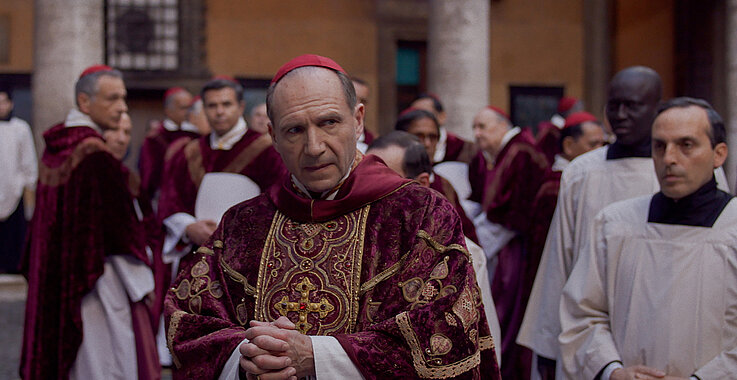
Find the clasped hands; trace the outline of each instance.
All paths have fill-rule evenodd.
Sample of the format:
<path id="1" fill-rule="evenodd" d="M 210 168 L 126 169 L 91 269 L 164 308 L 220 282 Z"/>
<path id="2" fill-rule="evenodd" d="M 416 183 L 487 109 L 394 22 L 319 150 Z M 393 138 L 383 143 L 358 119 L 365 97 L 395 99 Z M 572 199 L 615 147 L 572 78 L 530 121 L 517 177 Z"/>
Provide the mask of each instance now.
<path id="1" fill-rule="evenodd" d="M 247 342 L 242 343 L 239 347 L 241 368 L 246 372 L 249 380 L 295 380 L 299 378 L 315 374 L 314 367 L 314 358 L 311 339 L 295 330 L 295 325 L 283 316 L 272 322 L 250 321 L 250 327 L 246 332 Z"/>
<path id="2" fill-rule="evenodd" d="M 677 377 L 669 376 L 664 372 L 660 370 L 640 365 L 630 367 L 620 368 L 612 372 L 610 380 L 629 380 L 633 379 L 644 380 L 686 380 L 688 379 Z"/>

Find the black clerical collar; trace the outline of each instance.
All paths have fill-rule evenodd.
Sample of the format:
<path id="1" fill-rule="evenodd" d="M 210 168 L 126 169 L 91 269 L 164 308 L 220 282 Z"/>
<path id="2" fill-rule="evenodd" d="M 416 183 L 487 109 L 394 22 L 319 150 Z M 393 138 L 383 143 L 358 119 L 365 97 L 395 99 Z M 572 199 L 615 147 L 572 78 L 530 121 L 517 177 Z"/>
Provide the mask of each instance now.
<path id="1" fill-rule="evenodd" d="M 651 143 L 649 138 L 645 143 L 634 146 L 625 146 L 616 142 L 610 145 L 609 146 L 607 152 L 606 159 L 609 160 L 638 157 L 641 158 L 651 158 Z"/>
<path id="2" fill-rule="evenodd" d="M 706 227 L 712 227 L 723 210 L 732 198 L 732 195 L 718 189 L 715 178 L 713 176 L 712 179 L 693 193 L 677 201 L 667 197 L 661 192 L 654 195 L 650 204 L 648 219 L 648 223 L 656 223 Z"/>

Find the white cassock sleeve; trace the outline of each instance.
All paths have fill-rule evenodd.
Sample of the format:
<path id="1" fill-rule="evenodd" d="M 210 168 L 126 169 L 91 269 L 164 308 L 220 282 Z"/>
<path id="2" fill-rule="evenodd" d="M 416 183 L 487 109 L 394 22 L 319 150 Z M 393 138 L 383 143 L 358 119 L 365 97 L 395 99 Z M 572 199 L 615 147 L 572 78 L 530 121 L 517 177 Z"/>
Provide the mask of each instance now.
<path id="1" fill-rule="evenodd" d="M 34 142 L 32 133 L 29 125 L 25 122 L 23 123 L 22 144 L 22 150 L 23 154 L 19 158 L 20 168 L 23 175 L 24 183 L 24 187 L 30 190 L 35 190 L 37 178 L 38 178 L 38 167 Z"/>
<path id="2" fill-rule="evenodd" d="M 186 227 L 191 224 L 196 222 L 194 216 L 181 212 L 183 213 L 176 213 L 164 219 L 163 223 L 166 229 L 166 234 L 164 244 L 162 251 L 162 259 L 164 263 L 171 263 L 174 277 L 175 279 L 178 272 L 178 267 L 180 259 L 188 253 L 192 249 L 192 245 L 189 244 L 180 250 L 176 248 L 177 244 L 181 241 L 186 241 Z"/>
<path id="3" fill-rule="evenodd" d="M 312 342 L 316 376 L 307 378 L 319 380 L 340 379 L 363 379 L 363 377 L 351 360 L 347 355 L 340 344 L 335 338 L 327 336 L 309 336 Z M 223 368 L 219 380 L 239 380 L 239 364 L 241 356 L 238 347 L 249 340 L 245 339 L 238 344 Z"/>
<path id="4" fill-rule="evenodd" d="M 560 318 L 562 331 L 559 337 L 563 369 L 567 376 L 572 379 L 592 379 L 611 362 L 622 360 L 615 345 L 610 326 L 609 305 L 606 290 L 607 259 L 606 242 L 603 235 L 604 221 L 600 212 L 595 220 L 591 235 L 584 246 L 563 291 L 560 301 Z"/>

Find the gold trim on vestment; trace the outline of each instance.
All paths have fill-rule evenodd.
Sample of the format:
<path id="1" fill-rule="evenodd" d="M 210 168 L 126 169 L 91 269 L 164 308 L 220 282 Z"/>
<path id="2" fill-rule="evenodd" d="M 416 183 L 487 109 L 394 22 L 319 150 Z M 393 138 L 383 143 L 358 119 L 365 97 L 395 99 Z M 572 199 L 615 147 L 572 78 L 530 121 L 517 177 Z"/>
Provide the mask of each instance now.
<path id="1" fill-rule="evenodd" d="M 484 336 L 479 339 L 479 349 L 483 351 L 484 350 L 486 350 L 495 348 L 495 344 L 492 336 Z"/>
<path id="2" fill-rule="evenodd" d="M 471 257 L 470 254 L 464 246 L 459 244 L 451 244 L 446 246 L 438 242 L 425 231 L 420 229 L 417 234 L 418 237 L 426 241 L 429 247 L 441 254 L 451 250 L 457 250 L 463 253 L 470 260 Z"/>
<path id="3" fill-rule="evenodd" d="M 359 292 L 359 296 L 363 296 L 366 292 L 372 289 L 381 282 L 395 275 L 399 270 L 409 256 L 409 252 L 407 252 L 394 264 L 388 268 L 373 277 L 362 285 Z"/>
<path id="4" fill-rule="evenodd" d="M 167 332 L 167 340 L 168 346 L 173 362 L 177 368 L 181 368 L 181 363 L 177 357 L 174 350 L 173 344 L 173 340 L 179 326 L 180 321 L 183 316 L 187 314 L 187 313 L 181 310 L 177 310 L 171 315 L 170 319 L 169 328 Z"/>
<path id="5" fill-rule="evenodd" d="M 394 317 L 405 340 L 410 348 L 413 361 L 413 365 L 418 375 L 422 378 L 443 379 L 458 376 L 476 367 L 480 364 L 480 350 L 477 349 L 475 353 L 457 362 L 447 365 L 435 365 L 429 366 L 429 360 L 425 360 L 423 351 L 413 330 L 407 312 L 403 312 Z M 439 363 L 441 359 L 431 359 Z"/>
<path id="6" fill-rule="evenodd" d="M 214 255 L 214 251 L 208 247 L 202 246 L 196 250 L 196 253 L 199 253 L 209 255 Z"/>
<path id="7" fill-rule="evenodd" d="M 231 268 L 226 262 L 222 255 L 220 258 L 220 264 L 223 271 L 231 277 L 231 279 L 242 284 L 246 295 L 255 296 L 256 294 L 256 288 L 248 284 L 246 277 L 240 273 Z"/>

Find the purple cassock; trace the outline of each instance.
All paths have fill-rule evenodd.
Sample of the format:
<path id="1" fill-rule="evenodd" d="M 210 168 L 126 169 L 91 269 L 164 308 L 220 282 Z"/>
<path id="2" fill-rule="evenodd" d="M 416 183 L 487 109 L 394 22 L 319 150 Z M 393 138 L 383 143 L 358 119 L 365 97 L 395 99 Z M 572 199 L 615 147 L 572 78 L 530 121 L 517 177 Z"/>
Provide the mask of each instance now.
<path id="1" fill-rule="evenodd" d="M 310 335 L 328 335 L 336 338 L 354 364 L 366 379 L 434 377 L 472 379 L 486 378 L 499 379 L 499 371 L 474 272 L 465 245 L 460 221 L 451 204 L 436 192 L 400 177 L 374 156 L 357 157 L 352 172 L 339 188 L 334 200 L 313 200 L 300 193 L 287 176 L 263 194 L 231 208 L 210 240 L 195 253 L 186 257 L 179 275 L 166 299 L 167 334 L 175 363 L 174 378 L 212 379 L 217 377 L 232 352 L 242 340 L 251 320 L 272 321 L 283 315 L 295 323 L 298 331 Z"/>
<path id="2" fill-rule="evenodd" d="M 28 281 L 28 292 L 20 373 L 23 379 L 67 379 L 83 339 L 81 309 L 82 298 L 91 291 L 103 273 L 106 256 L 114 254 L 130 254 L 145 263 L 149 262 L 145 251 L 146 235 L 135 211 L 133 200 L 138 192 L 139 180 L 110 154 L 101 136 L 89 127 L 66 127 L 60 123 L 44 133 L 46 147 L 40 165 L 35 208 L 22 269 Z M 156 377 L 159 369 L 153 334 L 148 314 L 143 302 L 130 305 L 137 340 L 139 376 L 144 379 Z M 143 334 L 147 334 L 149 343 L 139 347 Z"/>
<path id="3" fill-rule="evenodd" d="M 181 130 L 169 131 L 162 124 L 152 133 L 146 137 L 141 147 L 138 166 L 141 179 L 141 192 L 146 195 L 149 199 L 154 199 L 155 195 L 161 184 L 162 177 L 167 150 L 176 143 L 180 147 L 187 142 L 200 136 L 197 132 Z"/>
<path id="4" fill-rule="evenodd" d="M 515 237 L 498 252 L 498 262 L 491 287 L 502 332 L 502 373 L 504 378 L 529 378 L 531 351 L 514 343 L 520 327 L 534 279 L 534 272 L 537 267 L 526 250 L 525 245 L 533 226 L 531 221 L 534 210 L 531 206 L 550 169 L 549 164 L 543 153 L 536 148 L 534 139 L 529 130 L 523 129 L 508 142 L 497 155 L 493 169 L 487 174 L 483 205 L 489 220 L 515 233 Z"/>
<path id="5" fill-rule="evenodd" d="M 267 134 L 261 134 L 249 129 L 241 139 L 229 150 L 215 150 L 210 147 L 210 135 L 203 136 L 186 144 L 183 148 L 178 150 L 166 163 L 158 207 L 158 216 L 162 220 L 180 211 L 194 216 L 195 204 L 199 187 L 205 174 L 213 172 L 225 172 L 241 174 L 250 178 L 264 191 L 287 173 L 281 158 L 272 145 L 271 137 Z"/>

